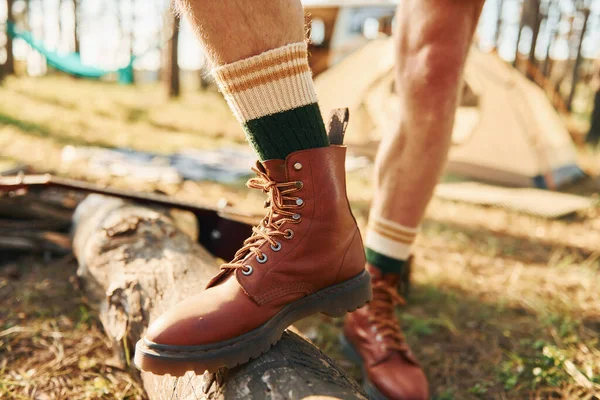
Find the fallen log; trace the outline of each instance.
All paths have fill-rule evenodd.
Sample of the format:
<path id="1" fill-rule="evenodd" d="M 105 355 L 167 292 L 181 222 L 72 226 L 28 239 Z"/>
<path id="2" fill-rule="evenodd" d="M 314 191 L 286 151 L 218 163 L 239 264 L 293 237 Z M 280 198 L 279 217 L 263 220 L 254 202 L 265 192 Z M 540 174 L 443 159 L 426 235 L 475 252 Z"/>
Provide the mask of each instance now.
<path id="1" fill-rule="evenodd" d="M 32 229 L 16 231 L 0 229 L 0 252 L 7 251 L 34 253 L 52 253 L 62 255 L 70 253 L 71 249 L 70 239 L 68 235 L 50 231 L 40 231 Z M 0 226 L 4 225 L 4 221 L 0 221 Z"/>
<path id="2" fill-rule="evenodd" d="M 7 252 L 14 253 L 35 253 L 64 255 L 71 252 L 71 243 L 68 233 L 70 228 L 76 200 L 68 194 L 53 191 L 43 192 L 28 192 L 24 190 L 20 190 L 13 192 L 4 192 L 0 190 L 0 252 L 5 256 Z"/>
<path id="3" fill-rule="evenodd" d="M 0 218 L 5 218 L 38 221 L 42 220 L 49 221 L 53 221 L 58 229 L 68 228 L 71 222 L 73 211 L 47 201 L 47 199 L 36 193 L 26 193 L 15 195 L 11 195 L 0 192 Z"/>
<path id="4" fill-rule="evenodd" d="M 204 288 L 207 282 L 218 270 L 215 258 L 195 242 L 198 231 L 195 218 L 184 212 L 175 213 L 166 209 L 142 207 L 113 198 L 91 195 L 78 206 L 74 216 L 74 232 L 73 247 L 79 263 L 78 273 L 83 287 L 92 303 L 97 305 L 101 321 L 123 366 L 131 368 L 133 347 L 151 321 L 174 304 Z M 244 365 L 228 370 L 223 369 L 215 374 L 196 375 L 190 372 L 182 378 L 141 373 L 141 379 L 150 399 L 292 399 L 317 398 L 366 399 L 359 385 L 330 359 L 300 335 L 288 330 L 279 343 L 266 354 Z"/>

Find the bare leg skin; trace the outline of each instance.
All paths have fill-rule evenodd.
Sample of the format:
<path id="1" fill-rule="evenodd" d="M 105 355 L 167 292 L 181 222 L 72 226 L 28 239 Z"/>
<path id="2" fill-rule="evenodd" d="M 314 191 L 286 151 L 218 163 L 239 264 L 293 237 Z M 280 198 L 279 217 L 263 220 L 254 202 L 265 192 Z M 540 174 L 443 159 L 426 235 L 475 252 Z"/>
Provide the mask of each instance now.
<path id="1" fill-rule="evenodd" d="M 305 39 L 303 7 L 299 0 L 177 0 L 178 11 L 187 17 L 200 41 L 212 62 L 217 65 L 224 64 L 247 58 L 290 43 L 301 42 Z"/>
<path id="2" fill-rule="evenodd" d="M 375 193 L 372 208 L 373 214 L 409 227 L 415 227 L 419 225 L 444 166 L 451 140 L 451 135 L 465 60 L 484 1 L 480 0 L 404 0 L 399 4 L 397 12 L 396 49 L 397 53 L 396 76 L 396 88 L 400 101 L 400 119 L 398 130 L 389 134 L 382 140 L 376 160 Z"/>
<path id="3" fill-rule="evenodd" d="M 237 119 L 242 125 L 249 143 L 261 161 L 272 159 L 285 159 L 287 155 L 295 151 L 329 146 L 329 142 L 318 104 L 308 61 L 308 52 L 305 37 L 303 6 L 299 0 L 273 0 L 267 1 L 247 0 L 177 0 L 177 8 L 189 21 L 212 63 L 212 73 L 219 88 Z"/>
<path id="4" fill-rule="evenodd" d="M 484 0 L 404 0 L 398 5 L 396 41 L 397 60 L 396 69 L 396 87 L 400 103 L 398 129 L 383 138 L 376 160 L 375 192 L 366 236 L 367 268 L 372 277 L 373 299 L 367 306 L 348 315 L 344 324 L 342 348 L 350 358 L 363 365 L 363 383 L 369 398 L 426 400 L 430 398 L 427 379 L 405 340 L 393 308 L 405 302 L 397 292 L 402 274 L 410 268 L 411 245 L 417 234 L 417 229 L 443 168 L 449 147 L 464 63 Z"/>

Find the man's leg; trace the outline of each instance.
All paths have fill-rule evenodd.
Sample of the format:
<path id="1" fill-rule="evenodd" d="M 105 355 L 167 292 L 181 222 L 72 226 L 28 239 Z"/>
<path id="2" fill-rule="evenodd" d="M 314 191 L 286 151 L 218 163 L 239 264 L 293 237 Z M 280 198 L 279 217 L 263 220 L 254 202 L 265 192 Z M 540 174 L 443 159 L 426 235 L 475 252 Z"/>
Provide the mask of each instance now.
<path id="1" fill-rule="evenodd" d="M 304 14 L 300 1 L 275 0 L 266 2 L 241 0 L 215 1 L 179 0 L 179 8 L 188 19 L 212 62 L 214 78 L 235 115 L 243 126 L 249 141 L 261 160 L 283 159 L 291 152 L 304 149 L 329 146 L 323 122 L 317 103 L 311 74 L 307 60 L 307 45 L 305 41 Z"/>
<path id="2" fill-rule="evenodd" d="M 394 315 L 392 303 L 404 302 L 395 291 L 403 268 L 406 264 L 423 215 L 445 163 L 451 140 L 451 135 L 465 60 L 483 4 L 483 0 L 403 0 L 398 7 L 397 16 L 396 48 L 397 52 L 396 87 L 400 102 L 400 122 L 397 131 L 383 138 L 376 160 L 375 191 L 366 238 L 367 267 L 373 276 L 374 298 L 370 305 L 348 316 L 344 330 L 345 336 L 364 361 L 369 384 L 382 398 L 399 399 L 428 399 L 426 379 L 405 343 Z"/>
<path id="3" fill-rule="evenodd" d="M 279 340 L 285 328 L 297 320 L 317 312 L 340 316 L 365 304 L 372 296 L 369 274 L 365 270 L 365 254 L 358 229 L 348 204 L 345 185 L 345 147 L 330 146 L 318 106 L 307 58 L 307 46 L 304 40 L 304 17 L 300 0 L 179 0 L 179 6 L 190 21 L 213 63 L 213 74 L 231 109 L 245 129 L 248 138 L 261 160 L 254 169 L 258 176 L 250 180 L 248 186 L 268 193 L 267 214 L 231 261 L 221 266 L 221 272 L 213 278 L 205 290 L 170 309 L 151 324 L 145 337 L 136 346 L 135 362 L 141 369 L 179 376 L 189 369 L 200 373 L 207 369 L 213 371 L 223 366 L 231 367 L 259 356 Z"/>

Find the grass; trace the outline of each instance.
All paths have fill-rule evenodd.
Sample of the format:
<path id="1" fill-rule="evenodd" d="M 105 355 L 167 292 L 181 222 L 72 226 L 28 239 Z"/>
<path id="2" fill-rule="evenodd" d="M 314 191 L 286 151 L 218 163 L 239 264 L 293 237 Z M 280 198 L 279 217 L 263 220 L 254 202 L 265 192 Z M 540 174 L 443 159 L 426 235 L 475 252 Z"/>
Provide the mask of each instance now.
<path id="1" fill-rule="evenodd" d="M 86 305 L 86 300 L 72 283 L 77 263 L 71 256 L 65 259 L 44 261 L 34 257 L 24 257 L 0 270 L 0 300 L 3 306 L 0 316 L 0 399 L 96 399 L 101 398 L 124 399 L 144 399 L 143 389 L 129 374 L 110 362 L 110 350 L 99 323 Z"/>
<path id="2" fill-rule="evenodd" d="M 494 208 L 435 200 L 430 205 L 416 248 L 416 259 L 408 305 L 398 311 L 406 336 L 428 375 L 434 399 L 600 399 L 600 207 L 563 220 L 547 220 Z M 129 87 L 57 77 L 39 79 L 9 79 L 0 88 L 0 109 L 0 147 L 3 163 L 26 162 L 41 171 L 98 179 L 86 166 L 62 165 L 59 153 L 65 145 L 118 146 L 156 152 L 169 152 L 191 147 L 241 146 L 244 135 L 216 92 L 186 91 L 180 100 L 168 102 L 160 86 Z M 27 256 L 0 268 L 0 398 L 144 399 L 144 393 L 136 380 L 110 362 L 111 352 L 104 341 L 100 323 L 80 292 L 68 281 L 75 273 L 75 261 L 50 262 Z M 101 181 L 145 190 L 159 190 L 187 200 L 217 201 L 223 197 L 251 212 L 261 212 L 263 199 L 259 193 L 249 193 L 243 186 L 188 182 L 158 188 L 106 177 Z M 359 379 L 359 370 L 341 354 L 337 340 L 343 320 L 316 315 L 297 324 L 311 339 Z M 348 176 L 350 199 L 360 225 L 365 225 L 370 199 L 370 167 Z M 598 154 L 587 150 L 581 153 L 593 173 L 598 173 Z M 598 196 L 596 187 L 573 187 L 571 192 Z M 15 279 L 15 267 L 21 277 Z"/>

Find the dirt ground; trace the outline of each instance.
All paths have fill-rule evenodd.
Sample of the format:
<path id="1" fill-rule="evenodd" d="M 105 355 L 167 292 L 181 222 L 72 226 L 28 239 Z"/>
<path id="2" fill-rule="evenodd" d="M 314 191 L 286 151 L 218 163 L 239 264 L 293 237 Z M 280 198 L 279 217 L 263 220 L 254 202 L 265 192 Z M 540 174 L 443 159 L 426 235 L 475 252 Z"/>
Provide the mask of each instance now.
<path id="1" fill-rule="evenodd" d="M 476 206 L 434 199 L 416 244 L 416 260 L 407 307 L 397 310 L 407 337 L 425 370 L 435 399 L 600 399 L 600 206 L 562 220 L 547 220 L 495 208 Z M 26 162 L 38 170 L 104 181 L 82 166 L 61 164 L 60 153 L 65 145 L 128 147 L 148 151 L 167 152 L 189 147 L 243 146 L 243 135 L 217 94 L 187 91 L 181 100 L 167 103 L 161 88 L 153 86 L 134 88 L 62 78 L 8 80 L 0 88 L 0 109 L 0 163 Z M 101 326 L 74 279 L 76 264 L 74 257 L 53 258 L 42 255 L 0 256 L 0 399 L 145 399 L 144 391 L 128 373 L 114 366 Z M 241 182 L 225 185 L 213 183 L 185 183 L 153 187 L 121 179 L 109 179 L 110 183 L 145 190 L 157 189 L 182 199 L 215 202 L 224 197 L 247 211 L 261 211 L 263 198 L 259 193 L 249 193 Z M 316 316 L 297 324 L 313 341 L 359 379 L 358 370 L 340 354 L 337 338 L 343 320 Z M 369 186 L 370 167 L 349 173 L 349 196 L 358 221 L 364 228 L 371 196 Z M 571 191 L 593 196 L 597 186 L 573 187 Z M 586 153 L 582 156 L 593 166 L 600 157 Z"/>

